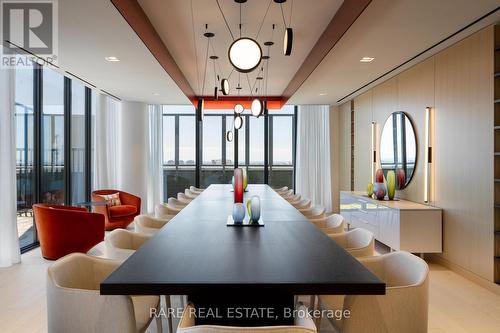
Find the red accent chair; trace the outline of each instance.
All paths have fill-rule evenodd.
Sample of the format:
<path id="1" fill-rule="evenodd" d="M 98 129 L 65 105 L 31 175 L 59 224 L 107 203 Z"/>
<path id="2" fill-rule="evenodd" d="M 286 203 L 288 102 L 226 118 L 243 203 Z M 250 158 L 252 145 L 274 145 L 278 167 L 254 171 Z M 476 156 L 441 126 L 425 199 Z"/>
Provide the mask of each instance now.
<path id="1" fill-rule="evenodd" d="M 43 258 L 51 260 L 55 260 L 74 252 L 80 252 L 85 253 L 97 244 L 104 240 L 104 218 L 101 214 L 89 213 L 85 208 L 47 204 L 33 204 L 34 217 Z"/>
<path id="2" fill-rule="evenodd" d="M 101 195 L 108 195 L 116 193 L 119 193 L 121 205 L 115 206 L 94 206 L 94 212 L 105 215 L 105 230 L 108 231 L 120 228 L 125 228 L 133 221 L 136 216 L 140 214 L 141 206 L 141 198 L 133 195 L 127 192 L 109 189 L 104 190 L 100 190 L 92 192 L 92 200 L 95 201 L 107 202 Z"/>

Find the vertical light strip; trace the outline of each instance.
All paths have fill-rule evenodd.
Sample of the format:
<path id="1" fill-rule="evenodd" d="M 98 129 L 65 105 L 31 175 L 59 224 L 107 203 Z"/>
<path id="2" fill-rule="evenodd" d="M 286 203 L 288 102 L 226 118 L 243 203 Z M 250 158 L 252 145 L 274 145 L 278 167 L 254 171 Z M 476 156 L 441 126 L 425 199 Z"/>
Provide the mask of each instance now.
<path id="1" fill-rule="evenodd" d="M 426 107 L 425 110 L 425 139 L 424 137 L 425 142 L 424 147 L 425 145 L 424 170 L 424 202 L 427 203 L 429 202 L 429 196 L 430 198 L 429 192 L 430 186 L 429 182 L 430 178 L 430 171 L 432 160 L 432 153 L 431 136 L 430 138 L 431 130 L 431 115 L 432 107 Z"/>
<path id="2" fill-rule="evenodd" d="M 371 169 L 370 167 L 371 173 L 371 182 L 373 185 L 374 181 L 376 166 L 376 122 L 372 121 L 371 126 Z"/>

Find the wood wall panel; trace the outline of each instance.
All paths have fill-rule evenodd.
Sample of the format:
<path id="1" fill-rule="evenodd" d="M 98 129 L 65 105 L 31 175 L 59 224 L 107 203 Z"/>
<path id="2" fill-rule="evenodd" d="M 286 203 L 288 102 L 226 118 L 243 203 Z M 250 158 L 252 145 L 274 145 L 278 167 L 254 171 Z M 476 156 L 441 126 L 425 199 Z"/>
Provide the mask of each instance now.
<path id="1" fill-rule="evenodd" d="M 418 147 L 418 159 L 415 174 L 407 189 L 398 192 L 399 196 L 417 202 L 423 202 L 424 125 L 425 106 L 434 106 L 434 159 L 431 189 L 433 204 L 444 209 L 443 220 L 443 252 L 441 258 L 479 277 L 493 281 L 493 228 L 494 224 L 493 207 L 493 115 L 493 27 L 488 27 L 476 33 L 391 79 L 355 98 L 355 152 L 354 173 L 356 190 L 364 190 L 371 177 L 370 172 L 370 124 L 373 118 L 378 124 L 379 136 L 386 119 L 392 111 L 405 111 L 410 115 L 416 127 Z M 340 129 L 340 188 L 344 189 L 348 182 L 346 169 L 350 164 L 350 143 L 344 140 L 350 133 L 350 127 L 343 125 Z M 342 105 L 340 116 L 343 122 Z"/>
<path id="2" fill-rule="evenodd" d="M 339 106 L 338 110 L 339 132 L 338 139 L 339 151 L 338 155 L 340 160 L 338 172 L 339 176 L 339 187 L 341 191 L 350 191 L 350 183 L 351 161 L 350 148 L 351 142 L 350 133 L 351 123 L 350 106 L 350 102 L 347 102 Z"/>

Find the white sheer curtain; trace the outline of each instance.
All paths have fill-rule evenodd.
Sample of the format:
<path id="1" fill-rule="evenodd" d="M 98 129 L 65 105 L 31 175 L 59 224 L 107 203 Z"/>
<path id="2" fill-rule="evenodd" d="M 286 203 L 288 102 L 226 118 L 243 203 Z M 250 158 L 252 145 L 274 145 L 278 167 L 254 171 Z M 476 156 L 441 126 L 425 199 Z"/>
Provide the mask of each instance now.
<path id="1" fill-rule="evenodd" d="M 17 208 L 16 171 L 16 154 L 15 156 L 16 142 L 15 109 L 15 73 L 13 69 L 0 69 L 0 177 L 0 187 L 1 191 L 0 206 L 0 267 L 7 267 L 13 264 L 20 262 L 20 252 L 17 228 L 17 218 L 16 214 Z"/>
<path id="2" fill-rule="evenodd" d="M 151 105 L 149 108 L 149 138 L 148 143 L 149 145 L 147 163 L 148 161 L 147 193 L 148 191 L 147 200 L 147 209 L 149 213 L 153 213 L 155 205 L 163 202 L 163 180 L 162 157 L 162 109 L 160 105 Z"/>
<path id="3" fill-rule="evenodd" d="M 301 194 L 303 197 L 311 199 L 314 204 L 324 205 L 327 211 L 332 211 L 332 197 L 330 149 L 329 105 L 301 105 L 298 109 L 297 150 L 296 171 L 297 169 L 296 184 L 296 192 Z"/>
<path id="4" fill-rule="evenodd" d="M 93 190 L 102 189 L 116 189 L 118 185 L 117 160 L 118 148 L 118 114 L 120 110 L 121 103 L 103 94 L 97 94 L 95 129 L 95 135 L 94 139 L 95 145 L 93 160 L 94 162 L 93 166 L 94 170 L 93 185 Z"/>

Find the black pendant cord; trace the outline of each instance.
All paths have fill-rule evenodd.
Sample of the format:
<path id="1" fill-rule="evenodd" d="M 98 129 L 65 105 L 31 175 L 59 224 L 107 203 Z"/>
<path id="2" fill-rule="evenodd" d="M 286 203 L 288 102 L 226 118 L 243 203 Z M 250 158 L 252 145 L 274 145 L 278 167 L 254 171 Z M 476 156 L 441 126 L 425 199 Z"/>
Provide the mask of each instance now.
<path id="1" fill-rule="evenodd" d="M 252 90 L 253 88 L 250 82 L 249 76 L 247 72 L 246 75 L 247 81 L 250 91 L 250 97 L 253 97 L 253 90 Z"/>
<path id="2" fill-rule="evenodd" d="M 233 41 L 235 40 L 234 36 L 231 30 L 227 20 L 223 12 L 219 2 L 220 1 L 216 0 L 216 2 L 218 6 L 220 12 L 223 18 L 227 28 L 230 34 Z"/>
<path id="3" fill-rule="evenodd" d="M 268 73 L 270 58 L 270 49 L 272 45 L 268 45 L 267 48 L 266 70 L 265 79 L 266 80 L 265 85 L 265 96 L 267 96 L 268 90 Z M 274 36 L 275 23 L 274 25 L 273 23 L 272 28 L 271 37 L 270 41 L 273 42 Z"/>
<path id="4" fill-rule="evenodd" d="M 293 26 L 292 25 L 292 21 L 293 5 L 293 0 L 291 2 L 289 22 L 289 27 Z"/>
<path id="5" fill-rule="evenodd" d="M 195 57 L 196 68 L 197 82 L 197 89 L 201 88 L 200 87 L 200 79 L 198 63 L 197 50 L 196 37 L 195 30 L 194 15 L 193 0 L 191 0 L 190 4 L 191 6 L 191 19 L 193 35 L 193 46 Z"/>
<path id="6" fill-rule="evenodd" d="M 210 40 L 211 39 L 207 38 L 207 46 L 205 60 L 205 67 L 204 72 L 203 83 L 202 87 L 201 96 L 205 95 L 204 94 L 205 83 L 206 79 L 207 69 L 208 61 L 208 57 L 210 44 Z"/>
<path id="7" fill-rule="evenodd" d="M 216 59 L 213 59 L 214 75 L 214 83 L 217 88 L 218 86 L 217 72 L 216 69 Z"/>
<path id="8" fill-rule="evenodd" d="M 284 15 L 283 9 L 283 5 L 281 2 L 280 6 L 282 15 L 283 23 L 286 30 L 287 27 Z"/>
<path id="9" fill-rule="evenodd" d="M 270 8 L 271 4 L 273 0 L 270 0 L 268 5 L 264 16 L 261 22 L 257 33 L 255 39 L 257 39 L 258 38 L 261 31 L 262 27 L 264 23 Z"/>

